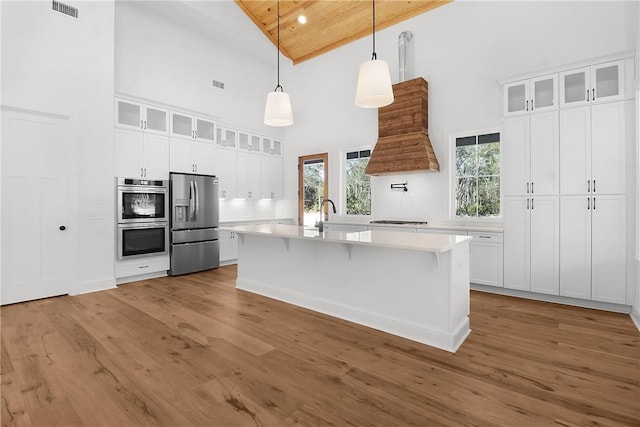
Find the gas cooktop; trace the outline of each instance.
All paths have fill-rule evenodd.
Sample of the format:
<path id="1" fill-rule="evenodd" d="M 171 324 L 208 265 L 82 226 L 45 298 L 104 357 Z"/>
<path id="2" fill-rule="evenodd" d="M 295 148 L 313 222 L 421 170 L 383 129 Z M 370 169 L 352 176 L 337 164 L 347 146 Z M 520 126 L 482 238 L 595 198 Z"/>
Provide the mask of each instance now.
<path id="1" fill-rule="evenodd" d="M 426 221 L 421 221 L 401 220 L 374 220 L 369 222 L 372 224 L 386 224 L 407 225 L 426 225 L 429 223 Z"/>

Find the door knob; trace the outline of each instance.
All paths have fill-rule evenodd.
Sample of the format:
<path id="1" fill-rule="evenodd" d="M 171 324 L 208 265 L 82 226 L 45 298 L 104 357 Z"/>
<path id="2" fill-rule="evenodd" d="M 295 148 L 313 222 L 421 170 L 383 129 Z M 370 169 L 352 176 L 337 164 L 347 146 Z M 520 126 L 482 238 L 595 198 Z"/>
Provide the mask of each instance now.
<path id="1" fill-rule="evenodd" d="M 66 227 L 63 225 L 59 227 L 59 230 L 62 231 L 66 230 Z"/>

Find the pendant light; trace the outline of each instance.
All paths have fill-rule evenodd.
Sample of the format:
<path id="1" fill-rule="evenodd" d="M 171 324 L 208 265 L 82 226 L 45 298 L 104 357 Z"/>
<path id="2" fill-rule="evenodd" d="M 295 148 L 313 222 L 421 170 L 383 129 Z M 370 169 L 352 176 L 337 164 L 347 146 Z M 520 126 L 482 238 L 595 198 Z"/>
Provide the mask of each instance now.
<path id="1" fill-rule="evenodd" d="M 375 0 L 373 0 L 373 48 L 372 59 L 361 64 L 359 70 L 355 102 L 357 106 L 368 108 L 376 108 L 385 106 L 391 104 L 394 100 L 388 64 L 384 61 L 378 60 L 375 50 Z"/>
<path id="2" fill-rule="evenodd" d="M 280 85 L 279 76 L 280 66 L 279 68 L 280 46 L 280 17 L 279 0 L 277 2 L 277 85 L 273 92 L 268 93 L 266 103 L 264 118 L 264 124 L 271 126 L 288 126 L 293 124 L 293 120 L 291 104 L 289 94 L 285 93 L 282 86 Z"/>

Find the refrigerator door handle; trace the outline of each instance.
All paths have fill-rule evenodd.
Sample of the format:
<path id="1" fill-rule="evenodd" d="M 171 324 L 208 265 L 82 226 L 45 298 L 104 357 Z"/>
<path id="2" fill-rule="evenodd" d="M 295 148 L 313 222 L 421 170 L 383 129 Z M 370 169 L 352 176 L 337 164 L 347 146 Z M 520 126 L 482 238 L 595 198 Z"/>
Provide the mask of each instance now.
<path id="1" fill-rule="evenodd" d="M 195 193 L 194 192 L 195 198 L 195 202 L 194 217 L 194 221 L 197 221 L 197 217 L 199 210 L 199 193 L 197 183 L 196 181 L 192 181 L 194 185 Z"/>
<path id="2" fill-rule="evenodd" d="M 189 204 L 189 221 L 192 222 L 194 221 L 194 188 L 193 181 L 190 181 L 190 185 Z"/>

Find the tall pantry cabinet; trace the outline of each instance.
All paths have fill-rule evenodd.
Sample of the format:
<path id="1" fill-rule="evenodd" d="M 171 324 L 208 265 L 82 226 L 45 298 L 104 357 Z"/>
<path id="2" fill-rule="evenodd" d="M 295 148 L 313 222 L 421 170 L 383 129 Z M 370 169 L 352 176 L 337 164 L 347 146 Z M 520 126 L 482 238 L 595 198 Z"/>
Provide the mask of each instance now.
<path id="1" fill-rule="evenodd" d="M 504 235 L 504 287 L 514 289 L 619 304 L 626 304 L 627 192 L 628 173 L 625 157 L 632 123 L 633 101 L 633 58 L 619 58 L 588 64 L 525 80 L 509 81 L 504 84 L 505 105 L 502 142 L 502 180 Z M 538 90 L 515 90 L 523 81 L 525 89 L 539 86 Z M 541 98 L 546 103 L 535 109 Z"/>
<path id="2" fill-rule="evenodd" d="M 517 102 L 526 108 L 506 110 L 503 125 L 501 150 L 502 166 L 501 164 L 504 226 L 504 288 L 558 295 L 559 285 L 559 202 L 558 198 L 559 184 L 559 144 L 557 98 L 557 77 L 553 75 L 522 82 L 511 83 L 505 86 L 505 108 L 516 103 L 509 99 L 514 93 L 511 89 L 520 85 L 535 87 L 545 83 L 539 90 L 532 90 L 531 94 L 537 94 L 536 98 Z M 545 100 L 544 108 L 540 108 L 540 100 Z"/>

